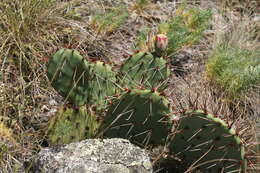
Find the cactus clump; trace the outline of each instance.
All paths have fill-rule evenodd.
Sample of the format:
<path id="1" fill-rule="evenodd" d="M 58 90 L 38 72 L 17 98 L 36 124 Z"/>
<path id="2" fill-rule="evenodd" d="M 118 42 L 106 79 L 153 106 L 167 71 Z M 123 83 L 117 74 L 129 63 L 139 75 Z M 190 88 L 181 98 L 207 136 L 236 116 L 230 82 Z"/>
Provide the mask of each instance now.
<path id="1" fill-rule="evenodd" d="M 111 138 L 118 137 L 128 139 L 132 142 L 140 146 L 157 145 L 164 145 L 167 139 L 168 133 L 170 130 L 168 124 L 169 104 L 168 100 L 155 91 L 147 90 L 133 89 L 135 90 L 129 90 L 124 94 L 120 96 L 118 100 L 113 103 L 109 108 L 104 121 L 100 129 L 100 134 L 106 137 Z"/>
<path id="2" fill-rule="evenodd" d="M 188 172 L 195 172 L 195 170 L 199 170 L 203 172 L 224 172 L 222 173 L 231 172 L 240 172 L 245 169 L 246 163 L 245 158 L 245 154 L 241 139 L 237 136 L 234 130 L 230 128 L 225 122 L 218 118 L 215 118 L 213 115 L 204 113 L 205 112 L 197 110 L 195 111 L 191 111 L 184 113 L 184 115 L 180 117 L 180 121 L 175 135 L 172 140 L 170 145 L 170 149 L 173 154 L 178 157 L 185 163 L 187 163 L 183 165 L 188 165 Z"/>
<path id="3" fill-rule="evenodd" d="M 49 61 L 48 66 L 48 71 L 47 75 L 50 80 L 53 87 L 72 104 L 79 106 L 86 104 L 93 104 L 101 107 L 106 103 L 105 97 L 115 94 L 116 90 L 114 84 L 116 80 L 115 73 L 112 71 L 110 66 L 102 62 L 98 61 L 94 63 L 90 63 L 83 58 L 76 50 L 62 49 L 54 54 L 53 58 Z"/>
<path id="4" fill-rule="evenodd" d="M 156 57 L 151 54 L 152 53 L 146 52 L 140 52 L 136 54 L 127 59 L 124 63 L 121 68 L 121 72 L 123 75 L 125 80 L 125 85 L 132 86 L 144 86 L 144 87 L 152 89 L 152 88 L 156 88 L 160 91 L 164 89 L 167 85 L 167 79 L 170 75 L 170 71 L 167 66 L 166 61 L 162 58 Z"/>
<path id="5" fill-rule="evenodd" d="M 98 121 L 97 121 L 95 116 L 91 114 L 91 112 L 86 109 L 86 108 L 82 106 L 82 107 L 76 109 L 74 108 L 61 108 L 50 122 L 47 132 L 47 134 L 48 142 L 53 145 L 56 144 L 67 144 L 73 142 L 77 142 L 84 139 L 93 137 L 99 125 Z"/>

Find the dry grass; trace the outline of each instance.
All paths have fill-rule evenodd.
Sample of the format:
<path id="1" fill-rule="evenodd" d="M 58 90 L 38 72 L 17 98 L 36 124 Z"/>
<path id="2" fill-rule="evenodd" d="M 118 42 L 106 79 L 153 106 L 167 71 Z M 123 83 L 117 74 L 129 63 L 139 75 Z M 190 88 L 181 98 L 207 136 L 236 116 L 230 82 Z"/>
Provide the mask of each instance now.
<path id="1" fill-rule="evenodd" d="M 0 129 L 6 129 L 8 138 L 0 138 L 0 172 L 12 172 L 23 171 L 33 157 L 44 145 L 44 131 L 47 127 L 47 123 L 58 106 L 63 104 L 62 99 L 50 86 L 45 73 L 45 64 L 52 53 L 62 47 L 71 47 L 80 51 L 86 59 L 102 59 L 107 61 L 122 62 L 123 54 L 131 52 L 134 41 L 141 26 L 145 25 L 150 27 L 161 22 L 165 21 L 165 16 L 169 18 L 174 16 L 174 9 L 162 4 L 160 14 L 152 13 L 157 10 L 146 10 L 145 6 L 135 7 L 140 12 L 131 12 L 129 19 L 119 27 L 115 27 L 109 35 L 99 35 L 88 29 L 90 23 L 89 16 L 94 15 L 94 9 L 120 5 L 123 1 L 116 1 L 112 3 L 91 1 L 85 2 L 78 0 L 62 1 L 42 0 L 1 0 L 0 5 L 0 91 Z M 248 26 L 251 22 L 256 9 L 254 5 L 249 5 L 253 8 L 245 8 L 242 14 L 240 9 L 234 6 L 228 1 L 223 0 L 221 4 L 217 4 L 213 17 L 212 28 L 205 32 L 203 40 L 192 46 L 179 52 L 176 59 L 181 61 L 172 68 L 185 71 L 177 76 L 172 76 L 172 84 L 167 93 L 172 98 L 172 103 L 178 110 L 192 105 L 198 96 L 198 107 L 203 108 L 207 105 L 207 111 L 222 115 L 228 122 L 233 123 L 239 129 L 249 152 L 252 172 L 256 171 L 260 166 L 256 164 L 259 148 L 256 144 L 260 137 L 259 130 L 259 109 L 260 99 L 259 86 L 249 91 L 238 100 L 234 101 L 232 106 L 225 101 L 225 94 L 208 84 L 204 77 L 205 63 L 215 45 L 219 43 L 225 35 L 231 35 L 230 44 L 238 44 L 252 50 L 259 47 L 259 22 L 255 22 L 254 28 L 249 29 L 253 32 L 245 32 L 240 29 L 235 30 L 238 22 L 242 28 Z M 187 1 L 192 5 L 201 5 L 203 1 Z M 134 5 L 129 0 L 122 5 Z M 131 13 L 138 13 L 134 15 L 131 17 Z"/>

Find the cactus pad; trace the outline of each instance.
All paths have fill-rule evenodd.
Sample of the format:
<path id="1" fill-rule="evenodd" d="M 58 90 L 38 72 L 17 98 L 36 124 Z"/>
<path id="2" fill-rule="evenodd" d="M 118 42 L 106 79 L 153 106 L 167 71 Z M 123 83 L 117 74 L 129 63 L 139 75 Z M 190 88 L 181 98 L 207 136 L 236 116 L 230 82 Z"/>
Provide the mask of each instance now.
<path id="1" fill-rule="evenodd" d="M 94 104 L 96 107 L 96 109 L 101 109 L 105 107 L 106 107 L 108 101 L 106 98 L 107 96 L 111 96 L 115 94 L 117 90 L 115 86 L 116 82 L 116 76 L 114 72 L 112 70 L 110 66 L 100 61 L 96 61 L 95 63 L 91 64 L 91 69 L 90 74 L 91 74 L 87 88 L 88 93 L 88 103 Z"/>
<path id="2" fill-rule="evenodd" d="M 52 59 L 49 61 L 47 69 L 47 75 L 53 87 L 63 96 L 70 102 L 75 104 L 76 105 L 81 105 L 85 104 L 87 96 L 86 88 L 87 82 L 87 77 L 89 74 L 89 66 L 86 60 L 75 50 L 65 49 L 61 49 L 53 55 Z"/>
<path id="3" fill-rule="evenodd" d="M 98 61 L 94 63 L 90 63 L 83 58 L 76 50 L 62 49 L 57 52 L 49 62 L 48 67 L 48 77 L 50 80 L 53 87 L 63 96 L 71 103 L 77 106 L 80 106 L 86 103 L 95 105 L 98 107 L 102 107 L 106 102 L 105 97 L 115 94 L 116 90 L 114 84 L 116 80 L 115 73 L 112 71 L 110 66 Z"/>
<path id="4" fill-rule="evenodd" d="M 244 156 L 244 150 L 241 139 L 236 135 L 233 129 L 230 129 L 226 123 L 218 118 L 216 118 L 209 114 L 206 114 L 199 110 L 187 112 L 181 117 L 180 122 L 175 135 L 172 140 L 170 146 L 170 150 L 185 163 L 189 166 L 189 172 L 195 172 L 195 170 L 199 170 L 203 172 L 213 173 L 220 172 L 226 173 L 227 172 L 240 172 L 245 169 L 246 162 Z"/>
<path id="5" fill-rule="evenodd" d="M 110 106 L 103 123 L 101 128 L 101 132 L 105 137 L 112 138 L 116 137 L 129 139 L 131 142 L 136 144 L 140 146 L 145 146 L 145 148 L 148 144 L 155 145 L 164 145 L 169 131 L 168 120 L 168 115 L 170 111 L 168 107 L 169 103 L 167 99 L 166 99 L 157 92 L 153 92 L 149 90 L 143 90 L 135 89 L 120 96 L 121 97 Z"/>
<path id="6" fill-rule="evenodd" d="M 136 54 L 127 59 L 121 68 L 121 71 L 125 79 L 126 85 L 133 86 L 143 86 L 150 89 L 155 88 L 159 90 L 161 90 L 165 88 L 167 83 L 167 79 L 170 75 L 170 71 L 167 67 L 166 61 L 162 58 L 156 57 L 151 54 L 152 53 L 144 52 L 140 52 Z"/>
<path id="7" fill-rule="evenodd" d="M 77 142 L 84 139 L 93 137 L 97 128 L 98 128 L 99 124 L 94 115 L 93 115 L 88 111 L 87 111 L 85 107 L 80 107 L 79 109 L 67 108 L 61 108 L 50 122 L 49 128 L 48 128 L 47 132 L 48 142 L 51 144 L 67 144 L 73 142 Z"/>

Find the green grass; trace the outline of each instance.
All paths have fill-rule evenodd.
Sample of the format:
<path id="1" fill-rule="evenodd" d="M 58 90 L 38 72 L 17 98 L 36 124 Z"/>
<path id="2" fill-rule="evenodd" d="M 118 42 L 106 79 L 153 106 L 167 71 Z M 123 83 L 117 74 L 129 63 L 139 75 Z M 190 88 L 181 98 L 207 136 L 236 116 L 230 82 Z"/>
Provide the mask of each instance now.
<path id="1" fill-rule="evenodd" d="M 218 46 L 209 60 L 208 60 L 206 68 L 207 68 L 206 73 L 209 80 L 217 86 L 223 89 L 224 88 L 227 93 L 230 97 L 234 98 L 238 97 L 249 89 L 255 86 L 260 84 L 260 51 L 248 50 L 229 46 L 229 43 L 223 43 Z"/>
<path id="2" fill-rule="evenodd" d="M 143 27 L 140 31 L 136 39 L 134 46 L 134 50 L 137 51 L 148 51 L 149 47 L 148 49 L 148 44 L 147 44 L 149 40 L 149 37 L 148 36 L 151 31 L 151 28 L 147 27 Z"/>
<path id="3" fill-rule="evenodd" d="M 136 0 L 133 5 L 131 9 L 131 10 L 135 12 L 139 15 L 142 15 L 147 9 L 148 11 L 150 7 L 151 9 L 151 0 Z"/>
<path id="4" fill-rule="evenodd" d="M 123 23 L 125 23 L 128 18 L 129 14 L 127 8 L 124 6 L 121 6 L 114 8 L 105 13 L 98 13 L 92 16 L 92 18 L 90 22 L 90 26 L 93 31 L 97 34 L 99 34 L 104 35 L 112 32 L 119 28 Z"/>
<path id="5" fill-rule="evenodd" d="M 180 8 L 176 10 L 176 17 L 173 18 L 167 22 L 168 26 L 166 29 L 160 29 L 163 30 L 161 32 L 165 31 L 167 35 L 169 40 L 169 45 L 166 51 L 169 56 L 174 56 L 177 52 L 194 44 L 201 39 L 203 33 L 209 26 L 212 13 L 208 10 L 203 10 L 196 8 L 182 9 L 182 7 L 180 7 Z M 165 24 L 161 24 L 161 26 L 165 28 Z"/>

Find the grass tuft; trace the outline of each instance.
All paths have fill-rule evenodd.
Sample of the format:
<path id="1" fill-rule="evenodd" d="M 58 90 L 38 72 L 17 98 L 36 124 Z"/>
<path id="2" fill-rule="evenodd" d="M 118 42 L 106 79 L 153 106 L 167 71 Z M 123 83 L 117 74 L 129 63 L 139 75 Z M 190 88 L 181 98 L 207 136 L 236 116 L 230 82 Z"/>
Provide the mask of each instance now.
<path id="1" fill-rule="evenodd" d="M 151 4 L 151 0 L 136 0 L 131 9 L 133 12 L 134 10 L 136 14 L 141 15 L 147 10 L 150 8 L 151 8 L 152 2 Z"/>
<path id="2" fill-rule="evenodd" d="M 168 23 L 168 27 L 164 26 L 166 25 L 165 23 L 161 24 L 159 31 L 160 30 L 166 32 L 169 39 L 169 45 L 167 49 L 167 54 L 170 56 L 174 55 L 179 51 L 184 48 L 190 47 L 190 46 L 194 44 L 202 37 L 203 31 L 204 31 L 209 27 L 210 21 L 212 14 L 210 10 L 203 10 L 196 8 L 192 8 L 186 9 L 182 7 L 180 7 L 180 8 L 176 10 L 176 17 L 172 18 Z"/>
<path id="3" fill-rule="evenodd" d="M 51 21 L 51 17 L 53 13 L 53 8 L 56 2 L 52 0 L 3 0 L 0 4 L 0 27 L 1 25 L 0 34 L 0 39 L 1 43 L 0 53 L 1 57 L 5 57 L 0 61 L 9 62 L 14 64 L 26 81 L 30 79 L 28 78 L 33 78 L 33 76 L 36 72 L 35 70 L 40 62 L 40 52 L 46 49 L 46 43 L 50 34 L 47 32 L 52 26 L 53 22 Z"/>
<path id="4" fill-rule="evenodd" d="M 207 78 L 213 83 L 221 88 L 224 88 L 230 97 L 238 97 L 247 90 L 255 86 L 260 84 L 260 51 L 256 51 L 238 48 L 236 47 L 232 47 L 227 43 L 223 43 L 218 46 L 209 60 L 208 60 L 206 69 Z"/>
<path id="5" fill-rule="evenodd" d="M 97 34 L 104 35 L 110 33 L 114 31 L 122 25 L 127 19 L 129 15 L 127 8 L 124 6 L 118 6 L 120 7 L 113 8 L 107 12 L 105 13 L 99 13 L 95 15 L 92 16 L 90 23 L 90 28 Z"/>

